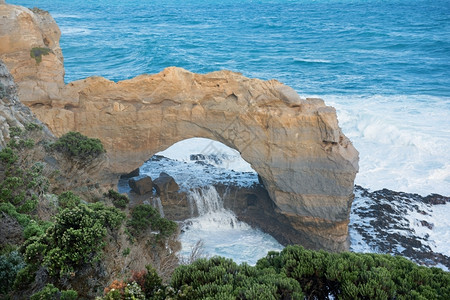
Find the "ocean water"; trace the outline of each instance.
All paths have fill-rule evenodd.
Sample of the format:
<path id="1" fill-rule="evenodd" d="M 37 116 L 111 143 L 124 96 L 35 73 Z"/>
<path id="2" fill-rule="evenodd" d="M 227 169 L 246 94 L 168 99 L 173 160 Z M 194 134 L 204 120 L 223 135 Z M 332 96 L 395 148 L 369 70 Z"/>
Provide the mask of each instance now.
<path id="1" fill-rule="evenodd" d="M 249 77 L 278 80 L 292 87 L 303 97 L 318 96 L 337 109 L 340 126 L 360 152 L 360 171 L 356 178 L 356 183 L 372 190 L 384 188 L 426 195 L 430 193 L 450 194 L 450 80 L 450 1 L 446 0 L 314 0 L 220 0 L 153 1 L 105 0 L 66 1 L 58 0 L 8 0 L 6 2 L 30 7 L 39 6 L 52 14 L 62 31 L 61 45 L 65 59 L 66 83 L 97 74 L 115 81 L 131 78 L 142 73 L 157 73 L 168 66 L 178 66 L 193 72 L 204 73 L 224 69 L 240 72 Z M 169 155 L 187 163 L 178 150 Z M 195 151 L 196 141 L 183 148 Z M 191 237 L 187 245 L 194 244 L 197 237 Z M 440 232 L 449 232 L 446 224 Z M 248 172 L 246 180 L 253 180 Z M 238 251 L 245 252 L 242 244 Z M 219 247 L 218 252 L 227 252 Z"/>

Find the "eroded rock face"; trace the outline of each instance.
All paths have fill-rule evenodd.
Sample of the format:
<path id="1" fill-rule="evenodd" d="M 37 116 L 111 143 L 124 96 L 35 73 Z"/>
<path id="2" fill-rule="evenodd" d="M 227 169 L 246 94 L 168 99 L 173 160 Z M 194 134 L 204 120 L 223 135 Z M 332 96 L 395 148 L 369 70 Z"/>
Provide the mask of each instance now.
<path id="1" fill-rule="evenodd" d="M 62 51 L 59 45 L 60 31 L 54 20 L 48 12 L 37 9 L 30 10 L 24 7 L 4 4 L 0 4 L 0 57 L 4 62 L 13 76 L 18 86 L 19 97 L 24 104 L 29 105 L 37 105 L 44 106 L 50 104 L 52 99 L 60 99 L 60 91 L 64 84 L 64 72 Z"/>
<path id="2" fill-rule="evenodd" d="M 45 45 L 44 36 L 48 31 L 39 29 L 40 19 L 35 13 L 20 7 L 4 5 L 1 9 L 2 20 L 0 42 L 9 41 L 0 50 L 19 86 L 19 95 L 30 97 L 25 102 L 42 121 L 57 135 L 72 131 L 78 131 L 88 136 L 100 138 L 107 150 L 110 162 L 105 171 L 117 176 L 132 171 L 154 154 L 167 148 L 179 141 L 194 137 L 202 137 L 216 140 L 239 151 L 244 159 L 258 172 L 274 204 L 276 211 L 285 216 L 299 237 L 290 242 L 305 244 L 309 247 L 337 251 L 348 249 L 348 223 L 355 175 L 358 169 L 358 153 L 350 142 L 340 130 L 334 108 L 326 106 L 322 99 L 301 99 L 293 89 L 275 80 L 265 81 L 247 78 L 238 73 L 223 71 L 206 74 L 195 74 L 180 68 L 170 67 L 155 75 L 142 75 L 129 80 L 114 82 L 97 76 L 63 85 L 59 79 L 64 72 L 57 48 L 52 55 L 43 56 L 40 64 L 30 60 L 29 50 L 36 45 Z M 19 66 L 23 65 L 32 66 L 29 76 L 23 76 Z M 48 74 L 55 74 L 56 81 L 53 86 L 47 79 Z M 15 42 L 13 37 L 18 32 L 27 37 Z M 37 94 L 31 82 L 38 85 L 40 89 Z M 46 18 L 48 27 L 57 26 Z M 60 34 L 46 35 L 57 39 Z"/>

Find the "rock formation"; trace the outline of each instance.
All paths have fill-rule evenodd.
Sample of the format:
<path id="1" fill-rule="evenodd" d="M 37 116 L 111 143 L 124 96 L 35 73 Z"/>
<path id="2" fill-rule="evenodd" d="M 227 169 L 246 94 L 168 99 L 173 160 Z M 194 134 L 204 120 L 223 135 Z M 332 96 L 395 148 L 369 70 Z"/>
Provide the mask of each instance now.
<path id="1" fill-rule="evenodd" d="M 50 129 L 56 136 L 71 131 L 78 131 L 88 136 L 99 138 L 107 149 L 109 164 L 105 171 L 112 175 L 110 184 L 116 182 L 119 175 L 134 170 L 154 154 L 167 148 L 181 140 L 193 137 L 201 137 L 213 139 L 239 151 L 244 159 L 258 172 L 278 212 L 286 217 L 298 235 L 288 242 L 302 244 L 307 247 L 337 251 L 348 250 L 348 227 L 350 207 L 352 202 L 354 178 L 358 168 L 358 153 L 350 142 L 340 130 L 334 108 L 326 106 L 322 99 L 301 99 L 293 89 L 275 80 L 265 81 L 247 78 L 238 73 L 223 71 L 206 74 L 195 74 L 180 68 L 170 67 L 155 75 L 142 75 L 129 80 L 115 82 L 99 77 L 93 77 L 63 85 L 63 61 L 58 42 L 59 30 L 49 14 L 38 10 L 31 11 L 21 7 L 9 5 L 0 5 L 0 57 L 4 60 L 19 86 L 19 96 Z M 34 48 L 49 48 L 47 55 L 41 54 L 40 61 L 30 54 Z M 216 149 L 208 149 L 212 154 Z"/>
<path id="2" fill-rule="evenodd" d="M 137 179 L 132 179 L 134 178 L 129 179 L 129 185 L 132 191 L 139 195 L 143 195 L 147 193 L 152 192 L 153 188 L 153 183 L 151 177 L 147 176 L 145 176 L 145 177 Z"/>

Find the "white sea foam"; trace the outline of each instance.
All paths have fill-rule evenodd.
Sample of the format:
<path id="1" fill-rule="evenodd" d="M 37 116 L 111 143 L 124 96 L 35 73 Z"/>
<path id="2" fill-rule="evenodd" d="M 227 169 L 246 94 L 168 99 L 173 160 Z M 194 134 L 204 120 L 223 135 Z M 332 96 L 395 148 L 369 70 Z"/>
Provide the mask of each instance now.
<path id="1" fill-rule="evenodd" d="M 296 62 L 300 62 L 313 63 L 331 63 L 331 61 L 330 60 L 322 59 L 318 59 L 302 58 L 296 58 L 292 59 Z"/>
<path id="2" fill-rule="evenodd" d="M 382 96 L 378 95 L 369 97 L 357 96 L 343 96 L 321 95 L 327 104 L 336 107 L 340 126 L 360 153 L 360 168 L 356 180 L 356 184 L 375 190 L 385 188 L 401 191 L 426 195 L 431 193 L 450 194 L 450 129 L 449 113 L 450 109 L 450 98 L 426 96 Z"/>
<path id="3" fill-rule="evenodd" d="M 92 33 L 92 30 L 84 27 L 74 27 L 64 26 L 60 26 L 61 33 L 64 35 L 70 36 L 71 35 L 88 35 Z"/>
<path id="4" fill-rule="evenodd" d="M 200 239 L 203 243 L 203 251 L 208 256 L 213 256 L 217 255 L 231 258 L 238 263 L 246 262 L 252 265 L 259 259 L 267 255 L 267 252 L 273 250 L 280 251 L 284 248 L 271 236 L 251 227 L 247 224 L 239 221 L 233 212 L 224 208 L 222 199 L 213 186 L 203 188 L 192 191 L 189 196 L 199 212 L 199 216 L 185 221 L 182 229 L 183 231 L 179 238 L 182 244 L 182 248 L 179 254 L 182 258 L 188 257 L 192 249 Z"/>
<path id="5" fill-rule="evenodd" d="M 227 146 L 219 142 L 204 138 L 191 138 L 179 142 L 173 145 L 164 151 L 158 153 L 158 154 L 169 158 L 187 162 L 191 161 L 189 155 L 194 154 L 213 155 L 220 158 L 220 164 L 215 160 L 206 158 L 206 162 L 217 167 L 224 168 L 240 172 L 256 172 L 252 169 L 250 164 L 243 160 L 238 151 Z"/>
<path id="6" fill-rule="evenodd" d="M 56 19 L 70 18 L 75 19 L 80 19 L 81 17 L 80 15 L 70 14 L 56 13 L 52 13 L 53 18 Z"/>

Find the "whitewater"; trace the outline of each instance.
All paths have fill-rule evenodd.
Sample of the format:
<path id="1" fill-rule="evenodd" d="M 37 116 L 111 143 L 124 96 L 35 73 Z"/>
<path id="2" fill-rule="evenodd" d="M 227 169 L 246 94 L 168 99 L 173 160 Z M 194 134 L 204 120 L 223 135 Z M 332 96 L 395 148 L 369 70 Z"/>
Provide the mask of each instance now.
<path id="1" fill-rule="evenodd" d="M 29 7 L 38 6 L 52 13 L 62 32 L 61 45 L 65 59 L 66 82 L 99 75 L 116 81 L 130 78 L 143 73 L 156 73 L 169 66 L 178 66 L 193 72 L 204 73 L 224 69 L 240 72 L 246 76 L 264 79 L 276 79 L 294 88 L 301 97 L 320 97 L 336 108 L 340 126 L 360 153 L 360 170 L 354 182 L 373 191 L 384 188 L 424 195 L 435 193 L 450 196 L 450 61 L 450 2 L 443 0 L 432 1 L 418 0 L 367 1 L 309 0 L 177 1 L 171 0 L 140 1 L 118 0 L 79 1 L 45 0 L 12 0 L 7 2 Z M 255 178 L 248 166 L 235 160 L 225 159 L 231 169 L 247 172 L 241 181 L 249 183 Z M 197 139 L 183 146 L 193 151 L 173 151 L 168 156 L 187 163 L 187 158 L 181 155 L 199 152 Z M 445 250 L 446 226 L 436 226 L 439 233 L 434 244 Z M 358 251 L 373 250 L 361 244 Z M 439 211 L 450 211 L 448 203 Z"/>

